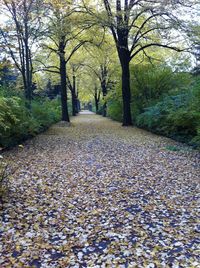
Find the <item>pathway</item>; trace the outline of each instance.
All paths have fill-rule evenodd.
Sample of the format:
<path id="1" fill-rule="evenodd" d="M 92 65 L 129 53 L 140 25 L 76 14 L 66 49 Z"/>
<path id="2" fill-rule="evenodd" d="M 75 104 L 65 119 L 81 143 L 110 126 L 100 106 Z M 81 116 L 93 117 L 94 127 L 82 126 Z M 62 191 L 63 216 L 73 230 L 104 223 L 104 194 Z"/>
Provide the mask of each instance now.
<path id="1" fill-rule="evenodd" d="M 198 223 L 198 184 L 200 176 L 199 154 L 188 147 L 170 140 L 136 128 L 122 128 L 121 124 L 90 113 L 83 113 L 73 119 L 71 126 L 59 123 L 51 127 L 48 131 L 25 143 L 23 148 L 16 148 L 4 153 L 4 157 L 9 159 L 19 168 L 11 179 L 10 191 L 4 201 L 0 225 L 0 267 L 42 267 L 46 268 L 73 267 L 137 267 L 141 268 L 168 267 L 176 268 L 181 267 L 200 267 L 199 250 L 199 235 L 200 229 Z"/>

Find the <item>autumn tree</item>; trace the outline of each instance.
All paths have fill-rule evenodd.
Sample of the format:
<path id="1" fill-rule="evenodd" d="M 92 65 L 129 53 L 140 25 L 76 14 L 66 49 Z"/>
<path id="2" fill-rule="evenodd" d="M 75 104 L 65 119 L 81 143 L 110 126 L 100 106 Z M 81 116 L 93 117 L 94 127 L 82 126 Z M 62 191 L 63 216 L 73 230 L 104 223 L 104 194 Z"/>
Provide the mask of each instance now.
<path id="1" fill-rule="evenodd" d="M 187 1 L 154 0 L 156 1 L 144 0 L 106 0 L 98 1 L 98 8 L 91 7 L 82 0 L 86 12 L 96 19 L 103 28 L 108 27 L 113 37 L 117 51 L 122 71 L 122 86 L 123 108 L 123 125 L 127 126 L 132 124 L 131 110 L 130 105 L 131 101 L 130 80 L 130 62 L 140 53 L 147 54 L 150 47 L 161 47 L 175 50 L 176 51 L 181 51 L 182 49 L 180 42 L 181 37 L 178 33 L 178 31 L 174 34 L 181 24 L 181 20 L 177 18 L 176 11 Z M 180 46 L 177 46 L 177 42 Z"/>
<path id="2" fill-rule="evenodd" d="M 98 79 L 100 84 L 100 86 L 104 101 L 103 108 L 103 115 L 105 118 L 106 114 L 106 102 L 105 98 L 108 92 L 108 90 L 110 83 L 109 71 L 107 61 L 105 61 L 98 65 L 93 66 L 89 64 L 84 65 L 89 69 L 90 73 L 92 71 Z M 99 102 L 100 98 L 100 94 L 98 91 L 97 83 L 94 83 L 93 90 L 94 88 L 94 95 L 96 106 L 97 109 Z"/>
<path id="3" fill-rule="evenodd" d="M 67 62 L 67 85 L 70 90 L 71 94 L 72 102 L 72 115 L 76 115 L 78 112 L 80 104 L 78 97 L 78 81 L 80 81 L 79 77 L 80 77 L 85 65 L 85 63 L 91 55 L 87 55 L 86 52 L 87 51 L 94 47 L 99 47 L 102 42 L 102 38 L 99 39 L 98 35 L 99 29 L 99 25 L 96 29 L 95 24 L 88 22 L 88 16 L 86 16 L 79 18 L 79 11 L 76 15 L 76 4 L 74 7 L 75 14 L 74 17 L 75 32 L 74 39 L 75 43 L 79 42 L 77 50 L 72 54 Z M 71 49 L 75 49 L 72 44 Z M 102 31 L 102 29 L 99 30 Z"/>
<path id="4" fill-rule="evenodd" d="M 101 94 L 101 88 L 98 87 L 96 83 L 95 82 L 93 89 L 93 94 L 95 102 L 96 113 L 98 113 L 99 109 L 99 106 Z"/>
<path id="5" fill-rule="evenodd" d="M 81 79 L 81 83 L 85 85 L 83 86 L 86 87 L 82 90 L 82 94 L 84 93 L 90 97 L 90 100 L 92 100 L 92 98 L 95 105 L 96 114 L 97 112 L 98 114 L 100 106 L 99 108 L 99 106 L 102 95 L 102 90 L 100 82 L 98 77 L 93 68 L 92 70 L 91 67 L 85 66 L 88 68 L 84 68 L 84 72 L 82 73 L 84 77 L 84 79 Z M 86 82 L 87 80 L 87 84 Z"/>
<path id="6" fill-rule="evenodd" d="M 88 48 L 86 48 L 87 55 L 88 55 L 84 63 L 84 64 L 86 68 L 91 74 L 91 72 L 95 75 L 99 82 L 102 93 L 103 99 L 102 115 L 105 117 L 106 115 L 106 106 L 107 108 L 106 98 L 108 91 L 108 90 L 112 88 L 113 84 L 114 77 L 116 65 L 117 65 L 116 58 L 115 50 L 113 50 L 113 42 L 105 34 L 104 41 L 100 46 L 91 46 Z M 94 88 L 95 99 L 95 103 L 97 102 L 96 106 L 98 105 L 99 99 L 99 92 L 97 84 L 94 83 L 93 90 Z"/>
<path id="7" fill-rule="evenodd" d="M 74 116 L 79 112 L 80 104 L 78 97 L 79 94 L 78 89 L 78 85 L 80 80 L 79 77 L 81 74 L 83 68 L 84 58 L 81 58 L 81 51 L 79 54 L 78 52 L 69 63 L 70 70 L 68 71 L 67 76 L 67 85 L 71 92 L 72 106 L 72 115 Z"/>
<path id="8" fill-rule="evenodd" d="M 41 17 L 45 10 L 44 5 L 41 10 L 42 0 L 0 0 L 0 12 L 7 15 L 7 23 L 1 27 L 0 31 L 1 37 L 1 44 L 12 59 L 14 61 L 15 65 L 20 72 L 22 76 L 25 96 L 29 103 L 29 107 L 32 98 L 33 82 L 32 84 L 33 68 L 33 54 L 37 47 L 36 43 L 41 35 L 42 27 L 43 23 Z"/>
<path id="9" fill-rule="evenodd" d="M 102 114 L 105 118 L 107 113 L 106 110 L 107 105 L 106 101 L 106 98 L 109 88 L 111 88 L 112 84 L 111 76 L 110 75 L 111 73 L 109 67 L 109 62 L 106 58 L 105 61 L 101 62 L 97 68 L 91 67 L 89 64 L 88 66 L 94 73 L 99 80 L 103 97 L 103 102 L 104 100 Z M 96 107 L 97 107 L 99 100 L 99 95 L 97 86 L 94 84 L 95 99 Z"/>
<path id="10" fill-rule="evenodd" d="M 92 101 L 95 105 L 96 114 L 97 112 L 98 114 L 100 106 L 99 108 L 99 106 L 102 95 L 102 90 L 100 85 L 99 80 L 95 74 L 88 68 L 83 68 L 81 75 L 79 74 L 80 87 L 79 90 L 79 97 L 82 102 L 86 102 L 87 103 Z"/>
<path id="11" fill-rule="evenodd" d="M 87 41 L 81 36 L 86 28 L 79 27 L 79 22 L 74 12 L 73 1 L 66 2 L 62 0 L 57 1 L 53 1 L 49 2 L 50 7 L 51 11 L 49 18 L 49 25 L 48 30 L 47 41 L 43 45 L 43 49 L 47 50 L 47 55 L 46 59 L 40 60 L 42 70 L 54 73 L 56 73 L 60 76 L 61 92 L 62 119 L 64 121 L 70 122 L 67 103 L 67 87 L 73 89 L 71 83 L 70 85 L 69 77 L 67 74 L 67 65 L 71 58 L 81 46 L 83 46 Z M 50 57 L 52 53 L 56 55 L 59 61 L 58 65 L 54 64 L 48 64 Z"/>

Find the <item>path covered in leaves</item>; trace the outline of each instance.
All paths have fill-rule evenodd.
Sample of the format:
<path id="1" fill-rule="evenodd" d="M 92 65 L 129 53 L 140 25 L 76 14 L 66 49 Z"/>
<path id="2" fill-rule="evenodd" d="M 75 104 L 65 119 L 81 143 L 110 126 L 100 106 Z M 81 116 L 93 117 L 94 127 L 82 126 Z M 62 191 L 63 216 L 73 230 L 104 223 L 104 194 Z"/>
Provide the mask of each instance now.
<path id="1" fill-rule="evenodd" d="M 1 209 L 0 236 L 0 267 L 42 267 L 46 268 L 73 267 L 143 267 L 147 268 L 162 267 L 171 267 L 175 268 L 184 267 L 200 267 L 200 260 L 198 212 L 199 203 L 198 196 L 198 186 L 200 175 L 200 169 L 199 165 L 200 155 L 192 149 L 166 138 L 157 136 L 136 128 L 122 128 L 121 124 L 92 114 L 82 114 L 73 119 L 70 127 L 60 123 L 52 127 L 48 131 L 25 143 L 23 149 L 17 147 L 8 152 L 4 153 L 4 157 L 13 161 L 13 165 L 18 167 L 10 182 L 9 191 Z"/>

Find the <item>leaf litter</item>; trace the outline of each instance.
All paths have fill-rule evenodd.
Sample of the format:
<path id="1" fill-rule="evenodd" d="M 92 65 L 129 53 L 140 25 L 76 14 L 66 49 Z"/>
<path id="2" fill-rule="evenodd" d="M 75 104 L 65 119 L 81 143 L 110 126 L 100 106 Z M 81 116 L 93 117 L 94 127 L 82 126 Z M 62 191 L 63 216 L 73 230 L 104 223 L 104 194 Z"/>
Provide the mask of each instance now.
<path id="1" fill-rule="evenodd" d="M 199 162 L 200 154 L 184 145 L 136 128 L 123 128 L 120 124 L 96 115 L 84 114 L 74 117 L 70 126 L 62 124 L 55 125 L 46 132 L 24 143 L 23 149 L 17 147 L 4 153 L 4 157 L 16 167 L 17 171 L 11 176 L 7 195 L 3 197 L 1 212 L 0 235 L 0 267 L 95 267 L 143 267 L 147 268 L 162 267 L 200 267 L 200 243 L 199 234 L 200 230 L 199 215 L 199 187 L 200 169 Z M 164 148 L 176 146 L 181 150 L 170 151 Z"/>

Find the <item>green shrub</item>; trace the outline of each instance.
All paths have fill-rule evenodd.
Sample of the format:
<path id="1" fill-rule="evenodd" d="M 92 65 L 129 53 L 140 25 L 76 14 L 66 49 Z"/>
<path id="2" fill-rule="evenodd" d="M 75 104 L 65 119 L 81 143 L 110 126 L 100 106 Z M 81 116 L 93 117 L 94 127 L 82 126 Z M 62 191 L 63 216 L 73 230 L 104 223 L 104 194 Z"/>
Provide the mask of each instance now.
<path id="1" fill-rule="evenodd" d="M 29 116 L 25 108 L 21 102 L 21 101 L 18 97 L 8 98 L 4 97 L 0 98 L 0 143 L 1 145 L 6 146 L 12 142 L 13 138 L 18 141 L 19 136 L 21 136 L 23 132 L 27 132 L 27 123 L 29 120 Z"/>
<path id="2" fill-rule="evenodd" d="M 107 109 L 107 115 L 114 120 L 119 121 L 121 122 L 122 120 L 122 101 L 120 100 L 118 100 L 114 99 L 116 100 L 111 100 L 108 102 Z"/>
<path id="3" fill-rule="evenodd" d="M 174 73 L 172 69 L 165 65 L 161 64 L 161 65 L 142 64 L 140 65 L 131 65 L 131 86 L 132 98 L 134 106 L 134 111 L 136 108 L 139 110 L 140 114 L 144 108 L 150 106 L 154 105 L 165 95 L 169 95 L 169 92 L 173 90 L 174 91 L 179 90 L 189 85 L 191 81 L 191 76 L 187 73 Z M 179 93 L 176 92 L 175 95 Z"/>
<path id="4" fill-rule="evenodd" d="M 168 117 L 170 113 L 176 113 L 178 109 L 180 109 L 185 106 L 188 102 L 187 97 L 183 94 L 181 95 L 173 96 L 169 96 L 164 98 L 163 101 L 158 102 L 157 104 L 151 107 L 145 108 L 145 112 L 139 115 L 136 122 L 138 126 L 142 126 L 148 129 L 153 129 L 153 128 L 157 129 L 162 128 L 162 124 L 164 120 L 165 121 L 169 123 L 167 124 L 171 124 L 168 119 L 170 118 Z"/>
<path id="5" fill-rule="evenodd" d="M 97 112 L 98 115 L 102 115 L 103 113 L 103 104 L 101 103 L 99 103 L 99 108 Z M 96 112 L 96 108 L 95 111 L 93 112 Z"/>
<path id="6" fill-rule="evenodd" d="M 60 109 L 59 102 L 61 102 L 57 99 L 52 100 L 46 99 L 47 100 L 34 101 L 32 104 L 32 116 L 36 121 L 38 123 L 39 127 L 41 130 L 45 129 L 50 125 L 55 122 L 57 122 L 60 118 Z"/>
<path id="7" fill-rule="evenodd" d="M 197 134 L 190 142 L 191 145 L 194 145 L 198 147 L 199 149 L 200 147 L 200 127 L 198 127 L 197 130 Z"/>
<path id="8" fill-rule="evenodd" d="M 6 98 L 4 97 L 0 97 L 0 146 L 6 147 L 11 146 L 31 136 L 33 136 L 42 131 L 55 122 L 60 120 L 60 103 L 57 99 L 52 101 L 48 100 L 34 100 L 32 103 L 32 109 L 30 112 L 26 107 L 25 103 L 22 98 L 16 97 L 10 97 Z"/>
<path id="9" fill-rule="evenodd" d="M 151 107 L 145 109 L 144 113 L 140 114 L 137 118 L 136 122 L 139 127 L 147 129 L 153 132 L 157 133 L 185 142 L 198 146 L 199 146 L 200 136 L 200 102 L 199 93 L 200 89 L 197 82 L 192 88 L 184 91 L 185 92 L 176 96 L 170 96 L 166 97 L 155 105 Z"/>
<path id="10" fill-rule="evenodd" d="M 109 91 L 107 97 L 106 95 L 107 107 L 107 116 L 114 120 L 119 121 L 121 122 L 123 117 L 123 105 L 121 91 L 121 81 L 118 81 L 118 82 L 115 87 L 115 89 Z"/>

